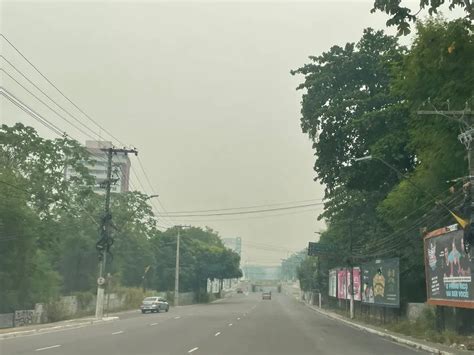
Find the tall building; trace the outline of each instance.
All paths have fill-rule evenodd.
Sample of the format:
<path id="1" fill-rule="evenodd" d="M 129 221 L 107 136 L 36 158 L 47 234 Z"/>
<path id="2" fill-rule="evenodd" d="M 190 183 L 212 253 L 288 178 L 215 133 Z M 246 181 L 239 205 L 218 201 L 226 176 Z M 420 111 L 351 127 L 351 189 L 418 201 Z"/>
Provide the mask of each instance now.
<path id="1" fill-rule="evenodd" d="M 102 150 L 103 149 L 112 148 L 112 143 L 108 141 L 86 141 L 85 149 L 91 154 L 90 160 L 93 162 L 90 164 L 86 164 L 90 174 L 95 178 L 95 183 L 93 188 L 94 192 L 101 194 L 106 191 L 103 187 L 103 183 L 106 179 L 107 175 L 107 166 L 108 162 L 107 153 Z M 116 180 L 111 186 L 111 192 L 125 192 L 129 191 L 130 172 L 131 164 L 129 157 L 125 154 L 114 154 L 112 160 L 112 179 Z M 66 179 L 76 174 L 72 168 L 67 167 L 65 173 Z"/>
<path id="2" fill-rule="evenodd" d="M 234 251 L 239 255 L 241 255 L 242 247 L 242 242 L 241 237 L 237 237 L 233 238 L 222 238 L 222 239 L 224 246 Z"/>

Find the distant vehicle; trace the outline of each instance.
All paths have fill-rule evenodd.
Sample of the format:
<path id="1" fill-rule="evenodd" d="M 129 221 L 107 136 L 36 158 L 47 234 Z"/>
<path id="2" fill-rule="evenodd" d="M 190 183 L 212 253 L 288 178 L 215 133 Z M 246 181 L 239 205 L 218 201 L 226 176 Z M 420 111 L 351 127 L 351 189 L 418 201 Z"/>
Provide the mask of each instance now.
<path id="1" fill-rule="evenodd" d="M 238 293 L 242 294 L 243 292 L 242 288 L 238 288 L 237 290 L 237 294 Z"/>
<path id="2" fill-rule="evenodd" d="M 271 292 L 263 292 L 262 295 L 262 300 L 271 300 Z"/>
<path id="3" fill-rule="evenodd" d="M 142 302 L 141 307 L 140 305 L 141 311 L 142 313 L 146 313 L 148 311 L 152 313 L 155 312 L 160 312 L 160 310 L 165 310 L 167 313 L 169 310 L 169 306 L 168 302 L 164 298 L 158 297 L 146 297 Z"/>

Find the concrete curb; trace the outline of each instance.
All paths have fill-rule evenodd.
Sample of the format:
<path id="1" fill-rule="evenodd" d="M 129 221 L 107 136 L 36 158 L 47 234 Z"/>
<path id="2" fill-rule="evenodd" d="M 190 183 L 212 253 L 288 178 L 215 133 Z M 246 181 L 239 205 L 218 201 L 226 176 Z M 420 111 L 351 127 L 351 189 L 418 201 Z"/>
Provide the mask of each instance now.
<path id="1" fill-rule="evenodd" d="M 46 333 L 53 331 L 63 330 L 68 329 L 73 329 L 89 325 L 97 324 L 114 321 L 119 319 L 119 317 L 108 317 L 101 320 L 97 320 L 93 319 L 76 323 L 70 324 L 59 325 L 50 327 L 38 328 L 25 331 L 17 331 L 8 333 L 0 334 L 0 340 L 3 339 L 13 338 L 17 337 L 37 334 Z"/>
<path id="2" fill-rule="evenodd" d="M 366 332 L 377 335 L 395 342 L 415 348 L 421 350 L 434 354 L 445 355 L 454 355 L 454 353 L 449 352 L 424 344 L 401 337 L 400 337 L 387 333 L 368 327 L 362 325 L 351 321 L 344 318 L 331 312 L 324 311 L 318 308 L 310 306 L 305 303 L 306 306 L 311 309 L 330 318 L 343 322 L 348 325 Z"/>

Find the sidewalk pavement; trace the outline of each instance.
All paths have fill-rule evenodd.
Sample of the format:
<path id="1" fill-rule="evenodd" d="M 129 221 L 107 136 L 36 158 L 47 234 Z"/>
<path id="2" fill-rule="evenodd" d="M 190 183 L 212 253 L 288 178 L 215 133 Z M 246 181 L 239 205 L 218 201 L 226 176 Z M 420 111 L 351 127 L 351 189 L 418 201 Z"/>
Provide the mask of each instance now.
<path id="1" fill-rule="evenodd" d="M 472 351 L 465 351 L 451 348 L 442 344 L 437 344 L 392 332 L 376 326 L 367 324 L 357 320 L 351 320 L 336 313 L 310 305 L 302 301 L 307 307 L 313 310 L 328 317 L 345 323 L 350 326 L 357 328 L 363 331 L 383 337 L 395 342 L 402 344 L 421 350 L 426 351 L 432 354 L 447 355 L 457 355 L 472 354 Z"/>
<path id="2" fill-rule="evenodd" d="M 101 321 L 93 317 L 89 317 L 74 319 L 51 323 L 40 324 L 36 324 L 25 326 L 13 328 L 8 328 L 0 329 L 0 340 L 19 336 L 32 335 L 32 334 L 43 333 L 67 329 L 72 329 L 82 327 L 88 325 L 110 322 L 119 319 L 118 314 L 129 313 L 130 311 L 115 313 L 115 316 L 104 317 Z"/>

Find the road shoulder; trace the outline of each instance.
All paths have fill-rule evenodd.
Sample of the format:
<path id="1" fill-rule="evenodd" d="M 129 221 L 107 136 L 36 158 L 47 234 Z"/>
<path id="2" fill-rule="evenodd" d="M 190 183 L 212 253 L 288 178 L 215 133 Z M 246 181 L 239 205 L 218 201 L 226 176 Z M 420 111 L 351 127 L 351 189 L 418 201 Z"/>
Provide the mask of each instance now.
<path id="1" fill-rule="evenodd" d="M 377 335 L 395 342 L 434 354 L 447 355 L 469 354 L 472 352 L 453 349 L 441 344 L 436 344 L 395 333 L 389 331 L 381 328 L 354 320 L 350 320 L 340 315 L 325 309 L 321 309 L 317 307 L 302 302 L 307 307 L 318 313 L 330 318 L 344 323 L 350 326 L 371 334 Z"/>

